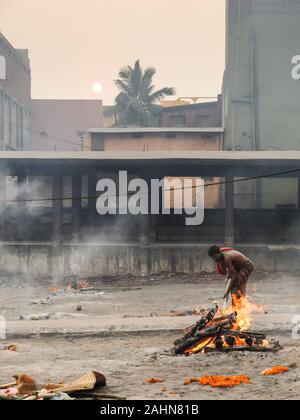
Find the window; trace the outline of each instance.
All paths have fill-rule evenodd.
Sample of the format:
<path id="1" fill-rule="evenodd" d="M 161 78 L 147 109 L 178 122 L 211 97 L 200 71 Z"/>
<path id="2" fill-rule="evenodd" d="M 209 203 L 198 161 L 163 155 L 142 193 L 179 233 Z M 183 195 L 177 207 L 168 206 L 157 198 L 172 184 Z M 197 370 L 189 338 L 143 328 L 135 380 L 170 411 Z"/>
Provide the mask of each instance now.
<path id="1" fill-rule="evenodd" d="M 196 122 L 195 120 L 196 127 L 210 127 L 212 125 L 211 122 L 211 116 L 209 115 L 196 115 Z"/>
<path id="2" fill-rule="evenodd" d="M 171 126 L 176 127 L 185 127 L 186 125 L 186 119 L 185 115 L 172 115 L 170 118 L 170 120 Z"/>
<path id="3" fill-rule="evenodd" d="M 168 132 L 166 135 L 166 137 L 172 139 L 172 138 L 176 138 L 177 136 L 175 132 Z"/>
<path id="4" fill-rule="evenodd" d="M 0 55 L 0 80 L 5 80 L 6 78 L 6 60 L 4 56 Z"/>

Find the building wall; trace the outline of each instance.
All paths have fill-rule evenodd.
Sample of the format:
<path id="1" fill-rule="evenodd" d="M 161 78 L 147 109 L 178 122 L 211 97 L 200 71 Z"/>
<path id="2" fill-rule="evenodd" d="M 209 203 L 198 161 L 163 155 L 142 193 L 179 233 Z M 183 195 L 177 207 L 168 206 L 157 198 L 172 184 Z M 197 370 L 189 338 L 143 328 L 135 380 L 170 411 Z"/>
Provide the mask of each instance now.
<path id="1" fill-rule="evenodd" d="M 160 120 L 160 126 L 163 127 L 222 127 L 222 97 L 223 96 L 219 95 L 218 101 L 197 104 L 185 105 L 181 105 L 169 107 L 162 108 L 162 114 Z"/>
<path id="2" fill-rule="evenodd" d="M 32 100 L 32 127 L 31 150 L 35 150 L 42 151 L 47 150 L 70 151 L 75 151 L 86 150 L 84 145 L 82 147 L 84 133 L 88 127 L 103 127 L 102 101 L 98 100 Z"/>
<path id="3" fill-rule="evenodd" d="M 224 149 L 229 150 L 300 150 L 300 97 L 299 93 L 300 85 L 300 48 L 299 44 L 300 34 L 300 2 L 293 0 L 227 0 L 226 67 L 224 89 L 225 105 L 224 109 L 225 123 L 225 130 Z M 281 204 L 292 204 L 297 205 L 297 196 L 294 192 L 297 187 L 297 179 L 291 179 L 288 183 L 282 184 L 283 198 L 277 203 L 269 193 L 274 188 L 271 181 L 267 180 L 263 181 L 262 187 L 253 182 L 246 196 L 242 194 L 237 197 L 237 205 L 242 205 L 250 207 L 258 205 L 269 208 L 273 208 Z M 257 197 L 261 189 L 261 198 Z M 277 189 L 282 187 L 277 183 Z"/>
<path id="4" fill-rule="evenodd" d="M 168 245 L 162 246 L 153 246 L 146 251 L 135 245 L 105 245 L 63 245 L 56 252 L 51 245 L 17 245 L 13 244 L 2 246 L 0 257 L 0 263 L 4 273 L 8 275 L 27 275 L 34 279 L 48 278 L 52 276 L 56 279 L 73 276 L 78 276 L 82 278 L 108 276 L 132 275 L 137 276 L 148 274 L 154 274 L 170 272 L 191 273 L 214 273 L 214 265 L 207 254 L 207 245 L 173 246 Z M 257 272 L 271 272 L 299 273 L 299 267 L 298 263 L 300 256 L 299 248 L 290 246 L 280 247 L 272 247 L 260 245 L 239 245 L 239 249 L 251 258 L 255 263 Z"/>
<path id="5" fill-rule="evenodd" d="M 126 133 L 95 134 L 86 138 L 85 147 L 92 147 L 93 150 L 110 151 L 110 152 L 131 151 L 149 152 L 154 151 L 199 151 L 203 150 L 208 151 L 215 151 L 222 150 L 222 136 L 218 134 L 186 133 L 156 133 L 144 133 L 140 134 Z M 216 208 L 221 207 L 223 203 L 222 196 L 222 187 L 219 185 L 205 188 L 205 204 L 206 208 Z M 216 183 L 220 182 L 220 178 L 209 178 L 206 183 Z M 177 177 L 181 177 L 180 172 Z M 201 176 L 201 170 L 198 175 Z"/>
<path id="6" fill-rule="evenodd" d="M 200 135 L 197 133 L 176 133 L 176 137 L 170 137 L 170 134 L 163 133 L 153 134 L 146 133 L 141 135 L 137 135 L 137 139 L 131 134 L 115 134 L 104 135 L 104 150 L 107 151 L 164 151 L 175 151 L 179 150 L 186 151 L 206 150 L 208 151 L 221 150 L 221 139 L 215 135 Z"/>
<path id="7" fill-rule="evenodd" d="M 20 150 L 28 147 L 30 139 L 30 116 L 31 84 L 31 74 L 30 65 L 28 57 L 28 52 L 25 50 L 17 50 L 8 42 L 4 36 L 0 33 L 0 149 L 5 150 Z"/>

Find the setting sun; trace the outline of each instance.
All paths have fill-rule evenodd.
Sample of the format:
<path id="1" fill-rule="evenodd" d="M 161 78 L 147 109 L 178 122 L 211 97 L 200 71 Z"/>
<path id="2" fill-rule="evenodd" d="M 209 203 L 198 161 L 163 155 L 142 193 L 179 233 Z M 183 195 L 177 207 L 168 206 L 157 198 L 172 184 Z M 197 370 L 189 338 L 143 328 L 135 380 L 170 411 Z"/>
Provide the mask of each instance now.
<path id="1" fill-rule="evenodd" d="M 99 83 L 95 83 L 92 85 L 92 89 L 94 93 L 98 93 L 102 92 L 103 88 L 101 84 Z"/>

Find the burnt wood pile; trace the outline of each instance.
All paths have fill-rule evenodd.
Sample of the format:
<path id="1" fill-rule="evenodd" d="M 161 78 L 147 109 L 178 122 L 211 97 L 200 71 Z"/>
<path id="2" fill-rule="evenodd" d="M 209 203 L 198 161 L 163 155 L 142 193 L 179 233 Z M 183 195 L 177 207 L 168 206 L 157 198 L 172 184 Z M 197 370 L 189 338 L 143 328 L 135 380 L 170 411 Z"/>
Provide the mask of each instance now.
<path id="1" fill-rule="evenodd" d="M 281 348 L 278 342 L 267 340 L 266 334 L 259 332 L 241 330 L 238 325 L 238 313 L 236 312 L 229 315 L 218 316 L 218 306 L 214 305 L 209 312 L 194 325 L 186 329 L 182 338 L 175 341 L 175 353 L 188 355 L 200 353 L 223 352 L 249 351 L 256 352 L 278 352 Z"/>

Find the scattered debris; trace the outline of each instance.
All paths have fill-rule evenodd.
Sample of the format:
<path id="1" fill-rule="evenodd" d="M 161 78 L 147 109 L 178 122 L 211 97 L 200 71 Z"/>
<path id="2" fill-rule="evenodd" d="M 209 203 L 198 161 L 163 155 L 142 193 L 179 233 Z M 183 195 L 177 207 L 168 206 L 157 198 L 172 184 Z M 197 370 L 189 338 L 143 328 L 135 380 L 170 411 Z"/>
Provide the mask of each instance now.
<path id="1" fill-rule="evenodd" d="M 72 313 L 56 312 L 58 313 L 36 314 L 26 315 L 22 315 L 20 316 L 20 320 L 33 321 L 43 321 L 51 319 L 57 319 L 74 318 L 78 318 L 85 317 L 85 315 L 83 314 Z M 77 312 L 79 312 L 83 309 L 77 309 Z"/>
<path id="2" fill-rule="evenodd" d="M 54 390 L 57 392 L 65 392 L 69 393 L 71 392 L 89 390 L 93 390 L 97 387 L 101 387 L 106 386 L 106 378 L 101 374 L 97 372 L 91 371 L 81 377 L 75 381 L 68 384 L 66 384 Z"/>
<path id="3" fill-rule="evenodd" d="M 229 388 L 237 386 L 243 384 L 251 384 L 250 378 L 247 376 L 242 375 L 240 376 L 211 376 L 203 377 L 199 379 L 199 384 L 202 385 L 206 386 L 208 385 L 214 388 L 220 387 L 221 388 Z"/>
<path id="4" fill-rule="evenodd" d="M 193 383 L 199 383 L 199 378 L 185 378 L 184 383 L 185 386 L 189 385 Z"/>
<path id="5" fill-rule="evenodd" d="M 161 378 L 151 378 L 149 379 L 148 380 L 147 378 L 146 383 L 150 384 L 163 383 L 165 382 L 165 380 Z"/>
<path id="6" fill-rule="evenodd" d="M 80 392 L 83 396 L 85 391 L 93 391 L 101 387 L 106 386 L 106 378 L 101 374 L 97 372 L 91 371 L 81 377 L 73 382 L 70 383 L 50 384 L 44 386 L 39 390 L 35 379 L 25 374 L 19 374 L 14 376 L 16 382 L 8 384 L 0 385 L 0 400 L 16 399 L 17 400 L 66 400 L 74 399 L 69 396 Z M 93 393 L 94 399 L 102 399 L 107 397 L 101 394 Z M 116 396 L 107 396 L 108 399 L 120 399 Z"/>
<path id="7" fill-rule="evenodd" d="M 16 352 L 17 350 L 17 346 L 14 344 L 5 344 L 0 346 L 0 350 L 9 351 Z"/>
<path id="8" fill-rule="evenodd" d="M 7 389 L 15 387 L 17 384 L 15 380 L 14 382 L 6 384 L 1 384 L 0 386 L 0 390 L 7 390 Z"/>
<path id="9" fill-rule="evenodd" d="M 37 383 L 35 379 L 25 374 L 19 374 L 14 376 L 13 376 L 16 380 L 18 394 L 22 396 L 32 394 L 32 393 L 37 391 Z"/>
<path id="10" fill-rule="evenodd" d="M 39 314 L 21 315 L 20 318 L 20 320 L 33 321 L 47 320 L 50 319 L 51 314 L 49 313 L 41 313 Z"/>
<path id="11" fill-rule="evenodd" d="M 82 306 L 80 305 L 78 305 L 76 309 L 79 313 L 80 312 L 82 311 Z"/>
<path id="12" fill-rule="evenodd" d="M 275 367 L 267 369 L 264 371 L 262 373 L 263 376 L 268 376 L 275 375 L 287 372 L 289 371 L 289 369 L 288 367 L 280 366 L 275 366 Z"/>
<path id="13" fill-rule="evenodd" d="M 162 314 L 159 316 L 164 317 L 184 317 L 189 316 L 198 315 L 197 310 L 182 310 L 184 311 L 176 310 L 172 310 L 167 313 Z"/>
<path id="14" fill-rule="evenodd" d="M 40 305 L 38 306 L 44 305 L 48 305 L 50 302 L 50 297 L 47 297 L 47 299 L 35 300 L 31 301 L 30 303 L 33 305 Z"/>

